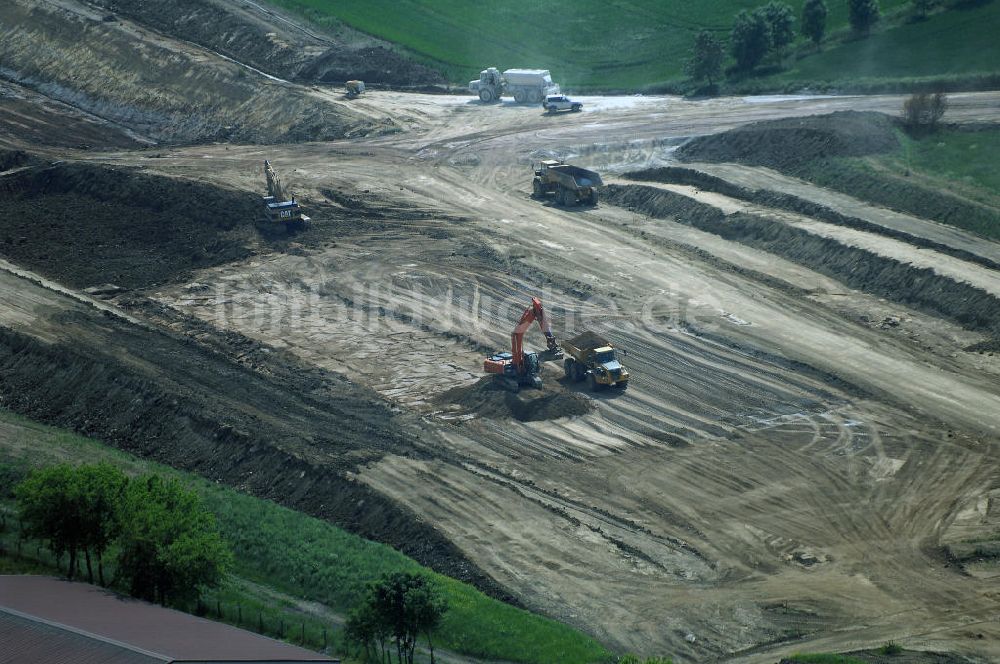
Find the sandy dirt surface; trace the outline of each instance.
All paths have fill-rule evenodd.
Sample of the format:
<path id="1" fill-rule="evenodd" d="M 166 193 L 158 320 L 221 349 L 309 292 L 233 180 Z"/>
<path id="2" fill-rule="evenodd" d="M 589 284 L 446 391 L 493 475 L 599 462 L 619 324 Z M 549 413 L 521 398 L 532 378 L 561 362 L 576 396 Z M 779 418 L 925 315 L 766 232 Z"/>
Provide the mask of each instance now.
<path id="1" fill-rule="evenodd" d="M 584 113 L 546 117 L 536 108 L 394 92 L 373 92 L 351 105 L 352 112 L 405 130 L 396 134 L 290 146 L 206 145 L 96 154 L 66 151 L 66 158 L 122 166 L 254 192 L 262 188 L 261 162 L 268 157 L 315 219 L 313 227 L 278 248 L 255 245 L 253 254 L 141 292 L 176 315 L 151 316 L 149 307 L 131 312 L 152 325 L 195 326 L 240 334 L 379 395 L 402 420 L 391 445 L 357 455 L 349 473 L 353 484 L 412 513 L 525 605 L 582 628 L 616 649 L 669 655 L 682 662 L 722 661 L 771 662 L 794 651 L 867 649 L 893 639 L 909 647 L 959 652 L 984 662 L 1000 658 L 1000 593 L 948 554 L 947 543 L 991 534 L 1000 505 L 1000 357 L 961 350 L 989 338 L 988 329 L 964 329 L 956 320 L 931 315 L 886 290 L 926 269 L 997 296 L 995 270 L 886 237 L 681 189 L 672 192 L 731 215 L 748 214 L 820 235 L 859 263 L 890 258 L 900 265 L 864 287 L 846 285 L 847 275 L 676 219 L 612 205 L 567 209 L 530 199 L 530 163 L 557 156 L 611 175 L 672 162 L 672 150 L 688 137 L 715 133 L 750 122 L 852 109 L 898 113 L 900 96 L 686 100 L 664 97 L 584 98 Z M 528 421 L 497 416 L 497 394 L 448 402 L 448 392 L 476 385 L 485 353 L 508 346 L 511 326 L 534 294 L 543 298 L 559 338 L 592 328 L 625 349 L 633 381 L 627 392 L 591 393 L 563 380 L 560 365 L 548 362 L 542 377 L 560 399 L 593 401 L 572 416 Z M 290 403 L 296 422 L 290 431 L 275 412 L 267 421 L 288 436 L 282 443 L 316 468 L 345 466 L 325 450 L 337 436 L 298 448 L 294 431 L 318 437 L 305 407 Z M 955 121 L 998 121 L 1000 93 L 952 95 L 948 116 Z M 3 323 L 24 331 L 53 324 L 38 308 L 66 306 L 57 302 L 3 305 Z M 782 181 L 765 172 L 757 185 L 782 189 Z M 732 179 L 746 182 L 756 171 L 744 166 Z M 542 337 L 532 329 L 527 346 L 541 349 Z M 831 195 L 822 202 L 836 210 L 843 200 Z"/>

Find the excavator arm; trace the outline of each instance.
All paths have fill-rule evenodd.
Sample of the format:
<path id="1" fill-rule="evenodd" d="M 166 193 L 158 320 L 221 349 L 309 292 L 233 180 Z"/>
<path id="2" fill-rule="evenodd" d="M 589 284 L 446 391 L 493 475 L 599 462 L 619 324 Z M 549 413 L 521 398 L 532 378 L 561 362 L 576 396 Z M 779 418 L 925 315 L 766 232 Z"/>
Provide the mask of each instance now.
<path id="1" fill-rule="evenodd" d="M 512 334 L 512 363 L 521 374 L 524 360 L 523 347 L 523 338 L 525 333 L 530 327 L 533 322 L 537 321 L 542 332 L 545 336 L 548 350 L 555 351 L 558 347 L 556 340 L 552 332 L 550 323 L 547 315 L 539 298 L 533 296 L 531 305 L 523 313 Z"/>
<path id="2" fill-rule="evenodd" d="M 267 183 L 268 195 L 274 198 L 275 201 L 280 202 L 285 200 L 279 179 L 268 160 L 265 160 L 264 165 Z"/>

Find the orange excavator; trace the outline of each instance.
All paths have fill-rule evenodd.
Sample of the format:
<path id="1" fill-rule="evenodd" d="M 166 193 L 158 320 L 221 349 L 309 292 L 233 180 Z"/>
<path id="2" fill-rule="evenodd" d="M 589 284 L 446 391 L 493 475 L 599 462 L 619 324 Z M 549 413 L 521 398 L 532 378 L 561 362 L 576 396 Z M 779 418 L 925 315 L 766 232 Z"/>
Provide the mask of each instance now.
<path id="1" fill-rule="evenodd" d="M 497 352 L 484 360 L 484 371 L 497 377 L 506 388 L 516 392 L 523 386 L 540 388 L 541 361 L 562 358 L 563 354 L 552 332 L 550 323 L 539 298 L 533 296 L 531 304 L 524 312 L 511 335 L 511 352 Z M 542 332 L 546 336 L 547 350 L 541 354 L 523 351 L 523 338 L 525 333 L 536 320 Z"/>

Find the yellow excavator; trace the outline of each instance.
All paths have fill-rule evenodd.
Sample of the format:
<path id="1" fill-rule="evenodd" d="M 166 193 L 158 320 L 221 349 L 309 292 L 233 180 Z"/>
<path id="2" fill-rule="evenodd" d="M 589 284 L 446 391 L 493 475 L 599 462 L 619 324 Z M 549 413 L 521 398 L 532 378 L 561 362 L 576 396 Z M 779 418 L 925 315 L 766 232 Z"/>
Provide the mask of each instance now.
<path id="1" fill-rule="evenodd" d="M 267 195 L 263 197 L 263 201 L 269 225 L 284 224 L 288 229 L 303 228 L 311 219 L 304 214 L 293 196 L 286 198 L 281 182 L 269 161 L 264 160 L 264 170 L 267 183 Z"/>

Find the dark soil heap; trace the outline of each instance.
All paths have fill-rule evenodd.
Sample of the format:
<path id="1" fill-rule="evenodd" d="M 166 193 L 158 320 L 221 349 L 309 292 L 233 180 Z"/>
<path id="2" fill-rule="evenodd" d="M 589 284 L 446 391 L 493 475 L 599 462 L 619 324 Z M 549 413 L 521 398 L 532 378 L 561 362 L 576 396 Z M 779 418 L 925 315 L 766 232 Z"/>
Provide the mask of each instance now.
<path id="1" fill-rule="evenodd" d="M 814 160 L 833 157 L 857 157 L 887 152 L 898 147 L 892 119 L 883 114 L 871 112 L 841 111 L 826 115 L 784 119 L 755 123 L 718 134 L 694 138 L 678 148 L 676 154 L 682 161 L 735 162 L 793 172 L 800 166 Z"/>
<path id="2" fill-rule="evenodd" d="M 29 169 L 0 179 L 0 198 L 5 220 L 0 232 L 0 253 L 16 263 L 35 270 L 62 283 L 79 288 L 110 283 L 126 288 L 142 288 L 178 278 L 190 271 L 246 257 L 260 200 L 249 194 L 182 179 L 144 173 L 136 169 L 114 168 L 89 164 L 63 163 L 52 166 Z"/>
<path id="3" fill-rule="evenodd" d="M 482 417 L 493 419 L 514 419 L 525 422 L 546 420 L 587 414 L 595 408 L 593 402 L 584 395 L 570 392 L 552 378 L 544 380 L 542 389 L 524 388 L 516 394 L 497 384 L 493 377 L 487 376 L 470 386 L 457 388 L 447 391 L 438 398 L 441 403 L 452 403 Z"/>

